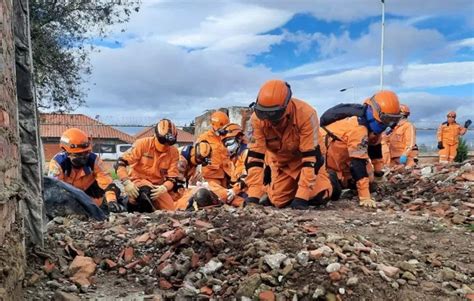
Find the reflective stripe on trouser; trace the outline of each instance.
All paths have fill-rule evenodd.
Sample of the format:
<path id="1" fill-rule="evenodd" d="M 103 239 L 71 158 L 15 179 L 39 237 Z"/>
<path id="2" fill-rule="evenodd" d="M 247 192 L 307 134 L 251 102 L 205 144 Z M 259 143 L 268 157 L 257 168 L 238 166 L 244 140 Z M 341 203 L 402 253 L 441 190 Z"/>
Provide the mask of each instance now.
<path id="1" fill-rule="evenodd" d="M 280 208 L 288 205 L 295 196 L 298 189 L 298 180 L 293 178 L 284 172 L 280 169 L 276 168 L 272 169 L 272 181 L 268 188 L 268 195 L 271 202 L 274 206 Z M 330 198 L 332 194 L 332 186 L 327 172 L 325 168 L 321 168 L 316 178 L 315 184 L 311 190 L 311 195 L 310 199 L 316 196 L 321 192 L 326 190 L 327 192 L 324 198 Z"/>
<path id="2" fill-rule="evenodd" d="M 455 157 L 456 157 L 458 144 L 457 146 L 457 144 L 453 145 L 444 145 L 444 149 L 439 150 L 439 157 L 440 155 L 439 161 L 440 163 L 449 162 L 453 162 Z"/>

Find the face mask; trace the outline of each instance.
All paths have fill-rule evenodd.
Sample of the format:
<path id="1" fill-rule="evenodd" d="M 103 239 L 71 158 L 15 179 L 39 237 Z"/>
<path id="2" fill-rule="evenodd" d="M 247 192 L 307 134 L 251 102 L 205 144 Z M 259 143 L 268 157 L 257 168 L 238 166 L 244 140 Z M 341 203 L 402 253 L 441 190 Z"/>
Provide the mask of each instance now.
<path id="1" fill-rule="evenodd" d="M 227 146 L 227 151 L 228 149 L 229 154 L 234 155 L 237 151 L 239 146 L 238 143 L 234 143 L 234 144 Z"/>
<path id="2" fill-rule="evenodd" d="M 368 123 L 368 127 L 370 131 L 376 134 L 381 134 L 387 127 L 387 126 L 376 120 L 375 121 L 371 107 L 369 106 L 366 111 L 366 119 Z"/>
<path id="3" fill-rule="evenodd" d="M 71 157 L 71 162 L 74 167 L 82 167 L 86 165 L 88 157 L 88 155 L 82 155 L 84 156 L 80 156 L 72 158 Z"/>

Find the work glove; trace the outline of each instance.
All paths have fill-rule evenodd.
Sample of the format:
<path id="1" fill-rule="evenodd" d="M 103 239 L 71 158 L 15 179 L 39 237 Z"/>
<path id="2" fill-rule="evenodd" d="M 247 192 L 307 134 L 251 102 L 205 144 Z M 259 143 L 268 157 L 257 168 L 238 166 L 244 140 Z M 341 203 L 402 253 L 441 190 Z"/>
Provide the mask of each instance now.
<path id="1" fill-rule="evenodd" d="M 227 189 L 227 200 L 228 202 L 232 202 L 234 199 L 236 195 L 233 189 Z"/>
<path id="2" fill-rule="evenodd" d="M 290 204 L 290 208 L 300 210 L 305 210 L 309 208 L 309 202 L 300 198 L 297 198 L 297 197 L 293 199 Z"/>
<path id="3" fill-rule="evenodd" d="M 472 121 L 468 119 L 465 123 L 464 126 L 467 130 L 468 128 L 472 123 Z"/>
<path id="4" fill-rule="evenodd" d="M 118 212 L 123 212 L 125 208 L 119 205 L 117 201 L 111 201 L 107 204 L 109 212 L 120 213 Z"/>
<path id="5" fill-rule="evenodd" d="M 407 157 L 406 155 L 402 155 L 399 159 L 400 163 L 404 165 L 407 163 Z"/>
<path id="6" fill-rule="evenodd" d="M 168 191 L 166 187 L 167 186 L 162 185 L 154 186 L 154 187 L 155 188 L 151 189 L 151 195 L 150 195 L 152 199 L 156 199 L 157 198 Z"/>
<path id="7" fill-rule="evenodd" d="M 125 191 L 128 196 L 135 199 L 138 197 L 139 193 L 139 191 L 136 185 L 130 180 L 127 180 L 123 182 L 124 188 Z"/>
<path id="8" fill-rule="evenodd" d="M 246 199 L 245 197 L 244 204 L 247 205 L 254 205 L 259 204 L 259 199 L 255 197 L 247 197 Z"/>
<path id="9" fill-rule="evenodd" d="M 374 200 L 370 197 L 359 197 L 359 205 L 363 207 L 375 208 L 376 206 L 375 200 Z"/>
<path id="10" fill-rule="evenodd" d="M 270 166 L 265 166 L 264 171 L 263 185 L 267 185 L 271 184 L 271 170 Z"/>
<path id="11" fill-rule="evenodd" d="M 437 148 L 440 150 L 445 148 L 444 147 L 442 141 L 439 141 L 438 144 Z"/>

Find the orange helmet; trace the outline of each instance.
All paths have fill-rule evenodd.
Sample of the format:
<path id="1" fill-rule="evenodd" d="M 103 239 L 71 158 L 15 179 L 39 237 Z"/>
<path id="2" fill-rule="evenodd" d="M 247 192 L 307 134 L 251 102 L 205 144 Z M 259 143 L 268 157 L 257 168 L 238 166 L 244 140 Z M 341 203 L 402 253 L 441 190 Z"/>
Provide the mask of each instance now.
<path id="1" fill-rule="evenodd" d="M 408 106 L 404 104 L 400 104 L 400 114 L 406 117 L 408 117 L 410 114 L 410 110 Z"/>
<path id="2" fill-rule="evenodd" d="M 450 118 L 448 117 L 456 118 L 456 112 L 452 111 L 450 111 L 449 113 L 448 111 L 447 117 Z"/>
<path id="3" fill-rule="evenodd" d="M 159 122 L 155 127 L 155 137 L 157 138 L 158 142 L 164 145 L 172 145 L 176 143 L 177 139 L 177 131 L 176 127 L 173 122 L 172 122 L 168 119 L 163 119 L 159 121 Z"/>
<path id="4" fill-rule="evenodd" d="M 225 113 L 221 111 L 216 111 L 212 113 L 211 118 L 211 125 L 213 130 L 217 132 L 220 129 L 229 123 L 229 118 L 226 113 Z"/>
<path id="5" fill-rule="evenodd" d="M 92 146 L 91 142 L 86 133 L 81 130 L 77 128 L 71 128 L 62 133 L 60 140 L 60 147 L 68 153 L 79 153 L 88 152 L 92 150 Z"/>
<path id="6" fill-rule="evenodd" d="M 395 125 L 401 118 L 400 111 L 400 106 L 399 102 L 398 97 L 394 92 L 388 90 L 384 90 L 377 93 L 363 103 L 369 105 L 372 109 L 373 115 L 376 120 L 387 126 Z"/>
<path id="7" fill-rule="evenodd" d="M 277 122 L 282 118 L 291 99 L 292 93 L 290 85 L 286 82 L 282 80 L 269 80 L 263 84 L 259 91 L 256 102 L 255 108 L 255 112 L 257 117 L 262 120 L 268 120 L 273 122 Z"/>
<path id="8" fill-rule="evenodd" d="M 241 126 L 235 123 L 230 123 L 228 124 L 222 128 L 223 137 L 221 138 L 224 140 L 228 138 L 234 138 L 240 135 L 243 135 L 243 132 Z"/>
<path id="9" fill-rule="evenodd" d="M 194 165 L 202 164 L 204 166 L 210 164 L 211 155 L 212 153 L 212 149 L 210 145 L 207 141 L 202 141 L 195 144 L 194 146 L 190 145 L 186 146 L 182 149 L 181 154 L 187 161 Z"/>

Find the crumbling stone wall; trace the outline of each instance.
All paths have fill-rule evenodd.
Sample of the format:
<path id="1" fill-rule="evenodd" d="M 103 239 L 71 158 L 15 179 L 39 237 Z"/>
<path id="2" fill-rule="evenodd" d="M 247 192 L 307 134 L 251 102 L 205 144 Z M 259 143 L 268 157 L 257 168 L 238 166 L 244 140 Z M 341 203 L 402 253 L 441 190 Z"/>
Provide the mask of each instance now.
<path id="1" fill-rule="evenodd" d="M 21 164 L 21 169 L 23 184 L 23 196 L 21 205 L 29 241 L 36 244 L 42 245 L 43 227 L 43 205 L 41 196 L 42 184 L 42 178 L 41 151 L 39 133 L 38 116 L 36 100 L 34 96 L 32 59 L 29 24 L 28 9 L 28 0 L 15 0 L 13 5 L 14 13 L 13 18 L 15 42 L 16 64 L 16 83 L 18 102 Z"/>
<path id="2" fill-rule="evenodd" d="M 21 181 L 19 146 L 19 138 L 15 65 L 15 55 L 13 25 L 13 1 L 5 0 L 0 2 L 0 300 L 21 300 L 21 285 L 24 274 L 25 257 L 24 250 L 22 220 L 19 208 Z"/>

